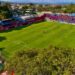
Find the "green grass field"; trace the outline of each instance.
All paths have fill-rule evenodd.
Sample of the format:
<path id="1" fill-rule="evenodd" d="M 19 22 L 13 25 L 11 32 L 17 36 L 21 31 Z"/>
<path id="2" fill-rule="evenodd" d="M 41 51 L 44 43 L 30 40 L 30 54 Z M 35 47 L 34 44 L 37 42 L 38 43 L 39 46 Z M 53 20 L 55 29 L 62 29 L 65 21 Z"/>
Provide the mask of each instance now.
<path id="1" fill-rule="evenodd" d="M 0 42 L 0 48 L 3 48 L 3 51 L 2 51 L 5 56 L 8 57 L 9 57 L 13 54 L 15 53 L 13 52 L 20 50 L 30 48 L 45 48 L 50 46 L 51 45 L 55 46 L 66 47 L 75 48 L 75 26 L 70 24 L 66 24 L 57 22 L 40 22 L 42 23 L 33 24 L 30 26 L 22 28 L 24 27 L 20 28 L 22 29 L 19 28 L 11 31 L 0 33 L 1 38 L 2 37 L 5 37 L 6 39 Z"/>

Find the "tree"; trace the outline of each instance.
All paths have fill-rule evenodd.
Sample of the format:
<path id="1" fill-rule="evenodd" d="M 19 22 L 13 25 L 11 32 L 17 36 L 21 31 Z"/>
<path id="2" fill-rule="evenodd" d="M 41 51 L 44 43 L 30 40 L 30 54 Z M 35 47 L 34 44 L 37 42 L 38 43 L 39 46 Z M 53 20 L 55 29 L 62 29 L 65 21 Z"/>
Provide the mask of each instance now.
<path id="1" fill-rule="evenodd" d="M 0 6 L 0 17 L 1 15 L 0 19 L 3 19 L 6 18 L 4 19 L 12 17 L 11 6 L 10 4 L 6 4 L 2 6 Z"/>

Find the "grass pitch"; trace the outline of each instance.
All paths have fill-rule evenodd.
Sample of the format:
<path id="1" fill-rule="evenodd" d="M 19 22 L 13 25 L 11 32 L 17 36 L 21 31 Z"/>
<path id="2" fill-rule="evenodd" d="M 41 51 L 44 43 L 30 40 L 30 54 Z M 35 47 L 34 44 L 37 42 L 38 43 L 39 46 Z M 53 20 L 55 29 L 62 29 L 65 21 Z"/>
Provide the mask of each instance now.
<path id="1" fill-rule="evenodd" d="M 19 26 L 19 28 L 15 28 L 14 30 L 1 33 L 0 32 L 0 36 L 5 38 L 5 40 L 1 41 L 0 42 L 0 48 L 4 49 L 2 51 L 2 53 L 7 57 L 9 57 L 13 55 L 15 51 L 16 51 L 29 48 L 45 48 L 50 46 L 50 45 L 63 47 L 68 48 L 66 47 L 75 48 L 75 26 L 70 24 L 66 24 L 57 22 L 42 22 L 40 23 L 30 25 L 32 26 L 24 27 L 20 28 Z"/>

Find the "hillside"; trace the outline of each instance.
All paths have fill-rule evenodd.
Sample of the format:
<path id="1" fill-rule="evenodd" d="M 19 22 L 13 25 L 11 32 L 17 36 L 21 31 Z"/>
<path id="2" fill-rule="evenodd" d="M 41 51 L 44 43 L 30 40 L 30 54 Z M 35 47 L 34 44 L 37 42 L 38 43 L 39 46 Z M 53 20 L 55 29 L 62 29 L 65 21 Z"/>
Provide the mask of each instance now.
<path id="1" fill-rule="evenodd" d="M 4 56 L 9 57 L 13 55 L 14 53 L 15 52 L 23 49 L 38 48 L 46 48 L 50 46 L 50 45 L 62 47 L 69 48 L 75 48 L 75 26 L 73 25 L 67 24 L 56 22 L 43 22 L 39 23 L 30 25 L 32 26 L 24 27 L 20 27 L 13 30 L 5 31 L 7 32 L 0 33 L 0 36 L 4 38 L 4 40 L 0 42 L 0 48 L 4 49 L 2 51 L 3 55 L 6 55 Z"/>

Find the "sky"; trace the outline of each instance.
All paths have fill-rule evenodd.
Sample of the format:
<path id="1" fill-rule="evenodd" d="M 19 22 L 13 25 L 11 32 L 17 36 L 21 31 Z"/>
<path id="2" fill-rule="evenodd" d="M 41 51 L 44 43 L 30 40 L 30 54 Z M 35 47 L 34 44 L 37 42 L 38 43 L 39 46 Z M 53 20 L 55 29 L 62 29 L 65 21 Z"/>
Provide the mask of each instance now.
<path id="1" fill-rule="evenodd" d="M 24 3 L 35 3 L 44 4 L 42 3 L 47 4 L 65 4 L 74 3 L 75 5 L 75 0 L 0 0 L 1 1 L 11 2 Z"/>

